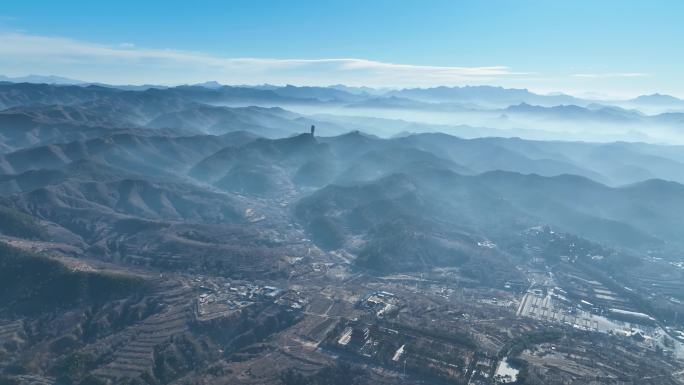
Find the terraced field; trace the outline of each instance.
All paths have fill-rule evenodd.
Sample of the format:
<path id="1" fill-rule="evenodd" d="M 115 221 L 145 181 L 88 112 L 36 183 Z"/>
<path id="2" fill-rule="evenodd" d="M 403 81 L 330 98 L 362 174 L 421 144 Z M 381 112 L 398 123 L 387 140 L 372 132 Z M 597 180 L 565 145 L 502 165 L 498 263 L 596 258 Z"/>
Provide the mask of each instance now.
<path id="1" fill-rule="evenodd" d="M 12 354 L 19 346 L 25 342 L 24 325 L 22 320 L 0 320 L 0 358 L 11 358 Z M 0 366 L 8 361 L 4 359 L 0 359 Z"/>
<path id="2" fill-rule="evenodd" d="M 162 311 L 148 318 L 140 324 L 122 331 L 121 342 L 112 355 L 113 359 L 98 369 L 93 373 L 112 379 L 137 377 L 152 368 L 154 363 L 154 351 L 155 347 L 171 339 L 172 337 L 186 332 L 194 316 L 192 309 L 193 292 L 190 287 L 179 281 L 173 281 L 159 285 L 157 292 L 161 296 L 164 307 Z"/>

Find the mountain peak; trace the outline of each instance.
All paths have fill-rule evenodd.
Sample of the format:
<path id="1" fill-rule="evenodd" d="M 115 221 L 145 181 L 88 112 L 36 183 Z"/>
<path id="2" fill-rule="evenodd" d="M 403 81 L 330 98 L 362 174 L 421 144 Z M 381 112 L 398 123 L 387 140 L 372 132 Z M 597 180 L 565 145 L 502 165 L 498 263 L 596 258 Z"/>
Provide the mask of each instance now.
<path id="1" fill-rule="evenodd" d="M 208 81 L 201 83 L 193 84 L 193 86 L 195 86 L 213 89 L 221 88 L 223 85 L 218 82 L 214 80 L 210 81 Z"/>
<path id="2" fill-rule="evenodd" d="M 675 97 L 670 95 L 657 93 L 652 94 L 639 96 L 632 100 L 632 102 L 641 103 L 654 104 L 669 103 L 680 104 L 684 103 L 684 100 Z"/>

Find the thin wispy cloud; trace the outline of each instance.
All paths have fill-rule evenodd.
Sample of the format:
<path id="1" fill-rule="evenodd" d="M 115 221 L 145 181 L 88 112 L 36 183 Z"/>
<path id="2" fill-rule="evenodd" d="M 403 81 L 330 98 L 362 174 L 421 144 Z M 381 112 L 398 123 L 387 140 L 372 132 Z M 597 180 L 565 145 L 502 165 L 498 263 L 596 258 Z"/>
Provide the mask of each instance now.
<path id="1" fill-rule="evenodd" d="M 626 72 L 624 73 L 580 73 L 572 74 L 573 77 L 580 78 L 631 78 L 648 77 L 652 75 L 648 73 L 634 72 Z"/>
<path id="2" fill-rule="evenodd" d="M 392 63 L 353 58 L 293 59 L 261 58 L 234 58 L 189 51 L 141 48 L 127 42 L 116 45 L 107 45 L 59 37 L 33 35 L 13 32 L 0 34 L 0 56 L 4 58 L 0 65 L 0 72 L 15 74 L 31 72 L 55 74 L 87 80 L 108 82 L 177 84 L 216 80 L 227 84 L 266 83 L 324 84 L 341 83 L 352 85 L 390 86 L 424 86 L 481 83 L 497 79 L 518 77 L 525 74 L 501 65 L 476 67 L 442 66 L 429 66 Z"/>

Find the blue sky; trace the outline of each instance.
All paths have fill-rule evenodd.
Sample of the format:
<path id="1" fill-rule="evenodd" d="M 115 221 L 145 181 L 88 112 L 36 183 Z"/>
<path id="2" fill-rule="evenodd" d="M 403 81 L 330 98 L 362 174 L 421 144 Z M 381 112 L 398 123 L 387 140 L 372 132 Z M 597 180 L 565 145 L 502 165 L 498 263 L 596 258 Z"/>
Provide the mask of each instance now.
<path id="1" fill-rule="evenodd" d="M 11 76 L 39 73 L 114 83 L 188 83 L 212 80 L 233 84 L 284 83 L 325 85 L 339 83 L 390 87 L 479 84 L 525 87 L 542 92 L 561 91 L 578 94 L 591 93 L 626 96 L 641 93 L 662 92 L 684 96 L 684 43 L 684 1 L 569 0 L 565 1 L 350 0 L 342 1 L 319 0 L 279 1 L 254 0 L 200 1 L 3 1 L 0 5 L 0 73 Z"/>

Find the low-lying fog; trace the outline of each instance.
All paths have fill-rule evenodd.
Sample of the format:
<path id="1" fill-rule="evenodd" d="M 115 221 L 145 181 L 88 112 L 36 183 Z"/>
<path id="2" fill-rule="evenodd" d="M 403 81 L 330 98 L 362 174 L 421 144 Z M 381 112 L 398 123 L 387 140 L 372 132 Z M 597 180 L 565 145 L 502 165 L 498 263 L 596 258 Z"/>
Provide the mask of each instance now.
<path id="1" fill-rule="evenodd" d="M 565 105 L 550 107 L 533 106 L 524 104 L 497 109 L 466 108 L 436 104 L 429 109 L 397 108 L 372 108 L 341 104 L 325 104 L 239 103 L 222 103 L 217 105 L 232 107 L 244 107 L 256 105 L 263 107 L 280 107 L 309 117 L 316 120 L 329 122 L 384 137 L 389 137 L 402 134 L 440 131 L 465 138 L 488 137 L 516 137 L 538 140 L 559 140 L 605 142 L 621 141 L 666 144 L 684 144 L 684 121 L 680 113 L 669 113 L 649 115 L 635 109 L 628 110 L 613 106 L 583 107 Z"/>

